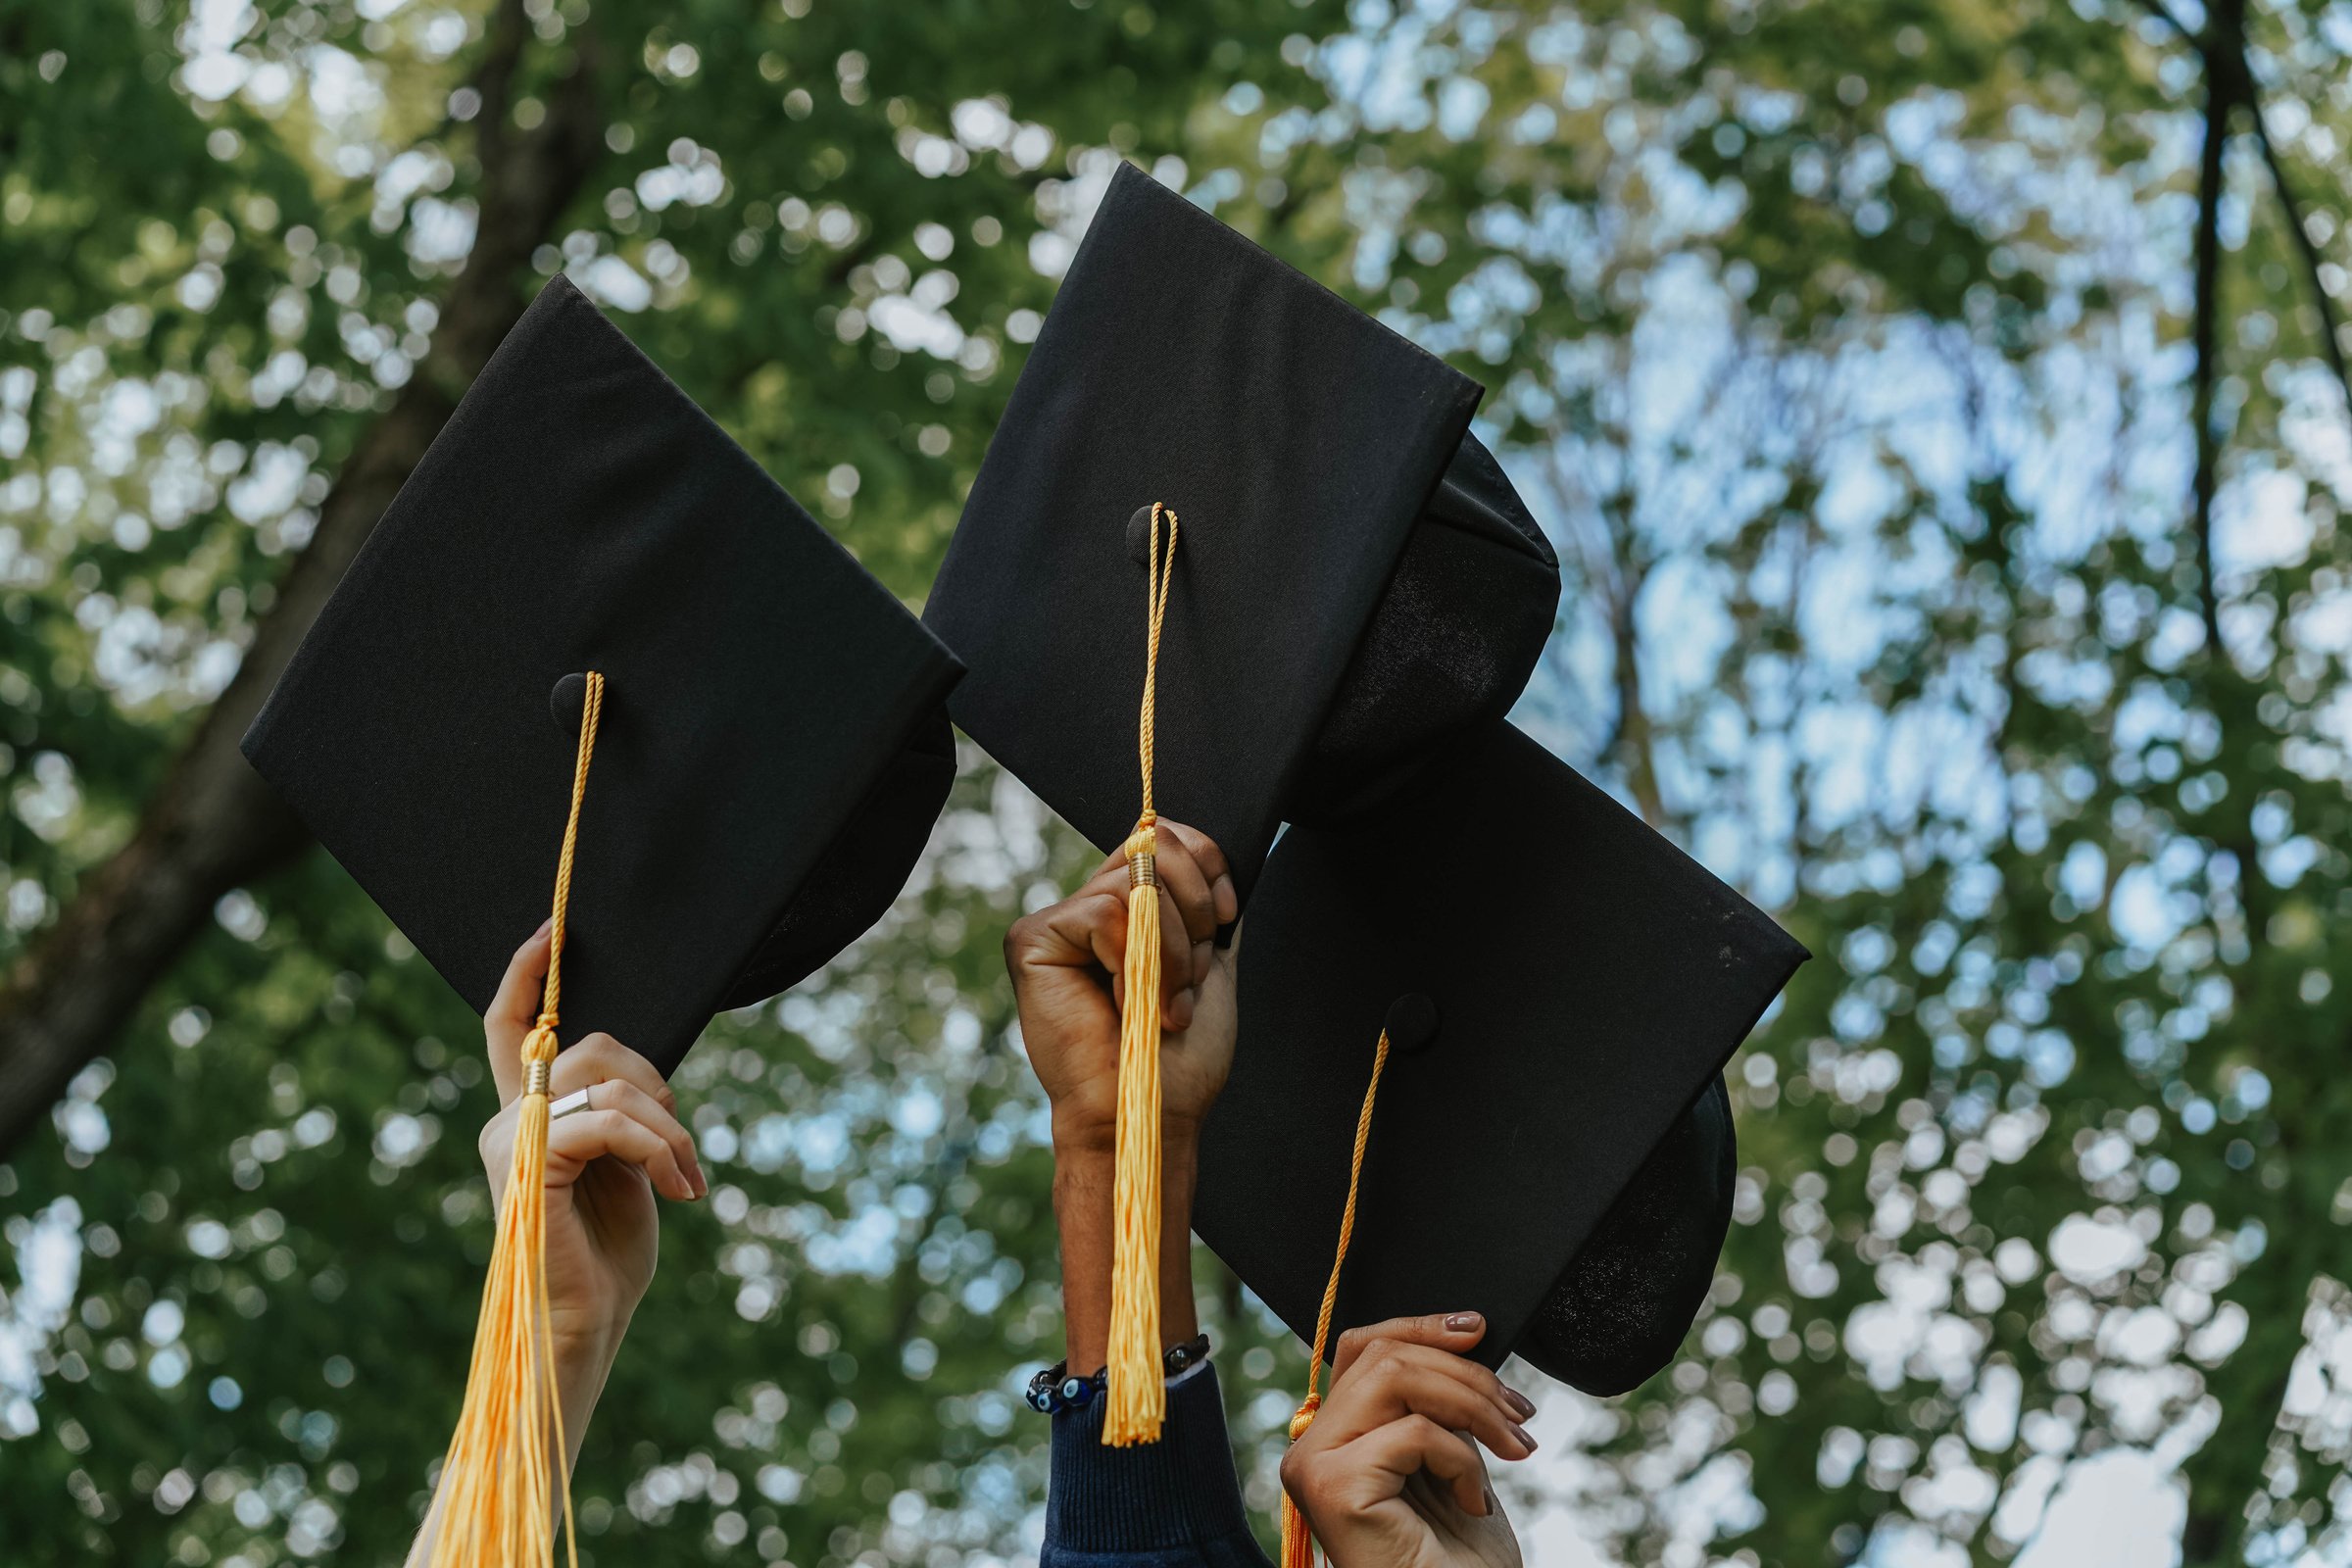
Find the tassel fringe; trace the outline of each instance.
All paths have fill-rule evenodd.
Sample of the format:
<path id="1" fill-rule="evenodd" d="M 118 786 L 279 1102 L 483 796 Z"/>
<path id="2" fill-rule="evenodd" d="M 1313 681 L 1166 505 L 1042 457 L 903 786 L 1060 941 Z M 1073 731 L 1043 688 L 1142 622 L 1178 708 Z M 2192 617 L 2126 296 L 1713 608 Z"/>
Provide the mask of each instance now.
<path id="1" fill-rule="evenodd" d="M 1161 1214 L 1160 915 L 1154 864 L 1155 828 L 1147 824 L 1128 840 L 1131 884 L 1124 973 L 1126 1006 L 1122 1017 L 1113 1200 L 1116 1220 L 1103 1443 L 1116 1446 L 1157 1441 L 1165 1415 L 1165 1389 L 1159 1355 L 1158 1247 Z"/>

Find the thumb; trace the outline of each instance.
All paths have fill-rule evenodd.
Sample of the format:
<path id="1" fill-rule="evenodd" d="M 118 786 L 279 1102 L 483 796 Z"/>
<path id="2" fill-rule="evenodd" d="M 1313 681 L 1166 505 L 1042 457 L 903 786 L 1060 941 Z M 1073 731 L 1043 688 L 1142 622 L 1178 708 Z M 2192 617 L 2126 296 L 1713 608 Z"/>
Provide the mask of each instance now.
<path id="1" fill-rule="evenodd" d="M 524 1040 L 535 1023 L 541 1006 L 541 988 L 548 965 L 552 927 L 552 915 L 514 955 L 483 1020 L 487 1052 L 502 1104 L 514 1100 L 521 1090 L 520 1051 Z"/>

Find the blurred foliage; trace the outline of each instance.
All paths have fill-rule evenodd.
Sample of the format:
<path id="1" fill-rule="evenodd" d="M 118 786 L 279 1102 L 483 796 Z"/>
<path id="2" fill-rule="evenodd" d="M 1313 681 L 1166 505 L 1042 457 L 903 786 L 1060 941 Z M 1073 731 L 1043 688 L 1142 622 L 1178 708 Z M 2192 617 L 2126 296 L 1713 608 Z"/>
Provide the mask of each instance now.
<path id="1" fill-rule="evenodd" d="M 1629 1561 L 1827 1563 L 1911 1551 L 2000 1561 L 2031 1541 L 2070 1464 L 2142 1448 L 2184 1496 L 2189 1561 L 2343 1561 L 2338 1476 L 2352 1445 L 2352 1093 L 2335 1069 L 2351 1039 L 2351 593 L 2342 526 L 2352 451 L 2304 270 L 2259 163 L 2228 168 L 2216 573 L 2188 536 L 2187 277 L 2203 59 L 2156 8 L 2118 0 L 1603 0 L 1568 7 L 711 0 L 531 0 L 513 120 L 577 61 L 593 72 L 609 158 L 535 266 L 570 274 L 896 590 L 918 599 L 1056 277 L 1115 158 L 1126 155 L 1488 383 L 1484 415 L 1570 572 L 1560 635 L 1520 718 L 1776 909 L 1819 954 L 1732 1070 L 1743 1140 L 1739 1214 L 1714 1298 L 1677 1367 L 1624 1401 L 1568 1401 L 1580 1462 L 1545 1472 Z M 354 438 L 419 364 L 470 237 L 486 4 L 418 0 L 0 0 L 0 906 L 13 954 L 123 836 L 192 714 L 221 689 Z M 195 1564 L 398 1560 L 453 1408 L 489 1217 L 469 1133 L 489 1109 L 473 1020 L 323 855 L 242 894 L 1 1175 L 0 1556 Z M 1034 1550 L 1043 1436 L 1012 1399 L 1027 1369 L 1058 1353 L 1044 1126 L 1011 1032 L 997 938 L 1085 859 L 1028 798 L 972 757 L 928 858 L 891 920 L 792 997 L 716 1022 L 679 1078 L 715 1191 L 665 1222 L 667 1257 L 582 1457 L 581 1519 L 598 1561 L 953 1564 Z M 2352 9 L 2283 0 L 2246 17 L 2248 60 L 2315 245 L 2343 257 Z M 1300 1355 L 1204 1256 L 1201 1269 L 1259 1503 Z"/>

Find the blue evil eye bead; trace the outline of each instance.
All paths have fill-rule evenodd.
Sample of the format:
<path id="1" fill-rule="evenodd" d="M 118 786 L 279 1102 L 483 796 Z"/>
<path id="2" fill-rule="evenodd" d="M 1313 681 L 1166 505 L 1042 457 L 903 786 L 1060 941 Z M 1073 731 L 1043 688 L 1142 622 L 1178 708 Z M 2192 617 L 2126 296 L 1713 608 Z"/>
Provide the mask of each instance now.
<path id="1" fill-rule="evenodd" d="M 1091 1401 L 1095 1392 L 1095 1387 L 1092 1380 L 1072 1375 L 1064 1380 L 1058 1391 L 1064 1403 L 1072 1408 L 1082 1408 Z"/>

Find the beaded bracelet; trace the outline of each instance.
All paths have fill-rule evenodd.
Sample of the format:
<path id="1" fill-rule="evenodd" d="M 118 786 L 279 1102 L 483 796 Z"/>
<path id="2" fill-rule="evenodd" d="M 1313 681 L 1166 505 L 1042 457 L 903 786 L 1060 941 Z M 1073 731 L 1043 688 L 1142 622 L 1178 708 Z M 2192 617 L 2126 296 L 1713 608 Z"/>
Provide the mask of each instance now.
<path id="1" fill-rule="evenodd" d="M 1066 1359 L 1034 1375 L 1028 1387 L 1025 1398 L 1033 1409 L 1049 1415 L 1064 1409 L 1081 1410 L 1094 1401 L 1105 1389 L 1106 1368 L 1087 1376 L 1070 1375 Z M 1171 1380 L 1207 1359 L 1210 1349 L 1209 1336 L 1202 1334 L 1190 1341 L 1168 1348 L 1162 1355 L 1165 1376 Z"/>

